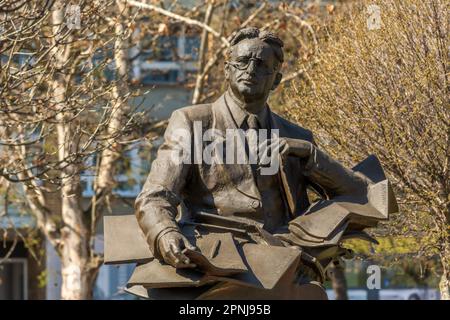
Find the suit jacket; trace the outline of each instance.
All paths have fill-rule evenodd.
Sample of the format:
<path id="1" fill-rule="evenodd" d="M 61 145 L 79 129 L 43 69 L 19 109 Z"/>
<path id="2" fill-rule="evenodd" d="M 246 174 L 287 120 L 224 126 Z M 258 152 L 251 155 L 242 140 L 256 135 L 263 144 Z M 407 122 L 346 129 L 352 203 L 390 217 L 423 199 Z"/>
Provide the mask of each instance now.
<path id="1" fill-rule="evenodd" d="M 261 204 L 261 196 L 257 187 L 249 164 L 199 164 L 174 161 L 173 155 L 179 144 L 179 138 L 194 139 L 194 121 L 201 121 L 201 132 L 213 128 L 224 134 L 226 129 L 237 128 L 225 101 L 223 95 L 213 103 L 186 107 L 173 112 L 164 136 L 164 141 L 159 150 L 143 189 L 137 198 L 135 208 L 137 219 L 155 256 L 159 256 L 156 244 L 157 237 L 167 230 L 179 228 L 175 219 L 178 213 L 178 206 L 183 202 L 190 212 L 205 211 L 225 216 L 237 215 L 251 219 Z M 294 218 L 306 210 L 310 204 L 307 193 L 307 188 L 312 186 L 327 198 L 342 195 L 365 194 L 368 182 L 364 177 L 346 168 L 315 147 L 312 153 L 308 159 L 289 157 L 281 161 L 278 175 L 290 216 Z M 279 136 L 305 140 L 314 143 L 312 132 L 290 122 L 270 111 L 269 118 L 272 129 L 279 129 Z M 180 129 L 187 133 L 184 137 L 177 136 L 176 132 Z"/>

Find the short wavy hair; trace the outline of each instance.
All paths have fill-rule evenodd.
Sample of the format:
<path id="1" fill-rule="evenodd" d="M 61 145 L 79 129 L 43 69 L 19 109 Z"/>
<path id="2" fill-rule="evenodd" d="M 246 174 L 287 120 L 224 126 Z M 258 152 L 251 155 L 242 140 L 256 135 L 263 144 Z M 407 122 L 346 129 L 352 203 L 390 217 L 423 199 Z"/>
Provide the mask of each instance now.
<path id="1" fill-rule="evenodd" d="M 256 38 L 270 45 L 280 65 L 283 63 L 284 59 L 283 48 L 284 44 L 282 40 L 275 34 L 269 31 L 262 31 L 258 28 L 254 27 L 247 27 L 237 31 L 233 37 L 230 42 L 230 47 L 228 51 L 229 56 L 233 50 L 233 47 L 243 40 L 248 39 L 254 39 Z"/>

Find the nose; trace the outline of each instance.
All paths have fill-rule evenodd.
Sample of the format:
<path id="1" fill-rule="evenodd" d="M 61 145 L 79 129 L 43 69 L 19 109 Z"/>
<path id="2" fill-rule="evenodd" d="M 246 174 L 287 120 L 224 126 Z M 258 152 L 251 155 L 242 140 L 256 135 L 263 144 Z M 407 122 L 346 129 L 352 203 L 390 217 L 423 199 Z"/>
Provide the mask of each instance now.
<path id="1" fill-rule="evenodd" d="M 255 75 L 256 73 L 257 65 L 257 61 L 252 59 L 252 60 L 249 61 L 249 64 L 247 68 L 247 73 L 249 73 L 251 75 Z"/>

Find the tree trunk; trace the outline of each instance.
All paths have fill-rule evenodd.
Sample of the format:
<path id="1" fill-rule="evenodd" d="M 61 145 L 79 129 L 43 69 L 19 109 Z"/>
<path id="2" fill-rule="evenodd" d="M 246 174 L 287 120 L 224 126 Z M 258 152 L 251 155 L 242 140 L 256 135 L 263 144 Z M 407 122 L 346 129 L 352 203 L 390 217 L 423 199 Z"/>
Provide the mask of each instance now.
<path id="1" fill-rule="evenodd" d="M 439 285 L 441 297 L 441 300 L 450 300 L 450 283 L 449 278 L 447 278 L 445 274 L 442 274 L 440 283 Z"/>
<path id="2" fill-rule="evenodd" d="M 447 245 L 444 244 L 444 248 L 441 253 L 440 258 L 443 269 L 439 286 L 441 298 L 441 300 L 450 300 L 450 250 L 449 250 Z"/>
<path id="3" fill-rule="evenodd" d="M 90 237 L 95 235 L 90 231 L 81 206 L 82 197 L 80 175 L 80 165 L 75 156 L 78 151 L 80 137 L 76 136 L 73 128 L 74 124 L 71 120 L 74 113 L 67 105 L 68 74 L 59 71 L 54 74 L 51 84 L 52 88 L 53 102 L 58 112 L 56 116 L 56 130 L 58 145 L 58 159 L 61 164 L 61 189 L 60 193 L 61 201 L 61 214 L 63 225 L 61 232 L 61 240 L 60 247 L 56 248 L 61 259 L 62 285 L 61 298 L 66 300 L 71 299 L 92 299 L 92 290 L 99 266 L 99 264 L 94 263 L 95 256 L 91 253 L 90 242 Z M 52 12 L 53 31 L 55 40 L 58 40 L 64 29 L 64 14 L 65 4 L 60 1 L 56 3 L 56 10 Z M 56 67 L 63 69 L 70 55 L 71 47 L 70 40 L 67 44 L 55 44 L 54 50 Z"/>
<path id="4" fill-rule="evenodd" d="M 96 270 L 90 269 L 86 271 L 80 269 L 80 262 L 74 262 L 65 260 L 67 259 L 62 259 L 62 265 L 61 267 L 62 277 L 61 298 L 64 300 L 88 300 L 92 299 L 93 288 L 97 274 Z"/>
<path id="5" fill-rule="evenodd" d="M 63 246 L 61 252 L 61 274 L 62 278 L 61 297 L 64 300 L 83 300 L 92 299 L 93 288 L 99 267 L 91 264 L 88 252 L 89 244 L 89 239 L 85 236 L 81 236 L 77 233 L 68 229 L 64 230 L 63 239 Z"/>
<path id="6" fill-rule="evenodd" d="M 123 0 L 116 0 L 119 16 L 119 21 L 115 26 L 116 41 L 114 47 L 114 59 L 116 67 L 116 81 L 112 93 L 114 102 L 114 106 L 111 111 L 112 115 L 107 130 L 108 138 L 106 141 L 106 146 L 101 155 L 101 163 L 98 172 L 96 193 L 110 194 L 115 184 L 115 173 L 116 175 L 115 165 L 121 154 L 122 150 L 121 145 L 116 142 L 116 137 L 126 122 L 126 116 L 129 111 L 128 102 L 123 100 L 129 91 L 128 82 L 127 84 L 128 76 L 129 61 L 128 54 L 129 44 L 126 25 L 126 19 L 129 14 L 129 9 Z M 102 207 L 99 202 L 100 208 L 100 212 Z"/>
<path id="7" fill-rule="evenodd" d="M 99 265 L 93 263 L 94 255 L 92 255 L 90 244 L 91 237 L 95 235 L 91 233 L 83 214 L 80 201 L 82 196 L 79 169 L 77 163 L 70 163 L 69 159 L 63 171 L 62 169 L 61 206 L 61 214 L 64 225 L 61 231 L 61 247 L 59 252 L 61 259 L 62 283 L 61 298 L 65 300 L 72 299 L 91 299 L 93 286 Z M 57 125 L 58 139 L 58 143 L 60 147 L 60 152 L 59 156 L 61 161 L 65 160 L 76 151 L 76 142 L 70 123 L 64 123 L 64 116 L 58 117 L 59 122 Z"/>
<path id="8" fill-rule="evenodd" d="M 199 104 L 203 91 L 205 79 L 203 75 L 203 72 L 205 64 L 206 50 L 207 50 L 208 34 L 207 30 L 204 29 L 202 33 L 201 42 L 199 50 L 199 66 L 197 72 L 196 83 L 193 95 L 192 104 Z M 210 0 L 205 14 L 204 23 L 205 25 L 209 25 L 211 21 L 212 15 L 214 8 L 214 2 Z"/>
<path id="9" fill-rule="evenodd" d="M 331 277 L 332 287 L 335 293 L 336 299 L 337 300 L 348 300 L 347 287 L 347 285 L 345 275 L 345 269 L 340 266 L 336 266 L 332 268 Z"/>
<path id="10" fill-rule="evenodd" d="M 61 298 L 65 300 L 84 300 L 92 298 L 92 293 L 99 265 L 93 263 L 94 256 L 91 253 L 90 241 L 92 235 L 83 218 L 83 212 L 79 203 L 81 196 L 80 179 L 79 175 L 75 175 L 65 181 L 61 191 L 62 203 L 61 211 L 64 223 L 61 234 L 62 243 L 62 247 L 60 251 L 62 279 Z"/>

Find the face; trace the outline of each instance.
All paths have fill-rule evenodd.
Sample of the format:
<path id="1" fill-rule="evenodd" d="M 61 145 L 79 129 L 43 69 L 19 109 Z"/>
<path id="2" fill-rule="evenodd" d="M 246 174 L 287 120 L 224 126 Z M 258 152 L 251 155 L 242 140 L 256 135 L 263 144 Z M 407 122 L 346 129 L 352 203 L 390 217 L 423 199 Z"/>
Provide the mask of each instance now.
<path id="1" fill-rule="evenodd" d="M 245 39 L 234 46 L 230 56 L 230 60 L 226 63 L 225 70 L 225 76 L 235 96 L 245 102 L 252 102 L 260 100 L 267 99 L 269 92 L 275 88 L 279 83 L 281 76 L 275 68 L 278 61 L 270 45 L 258 39 Z"/>

